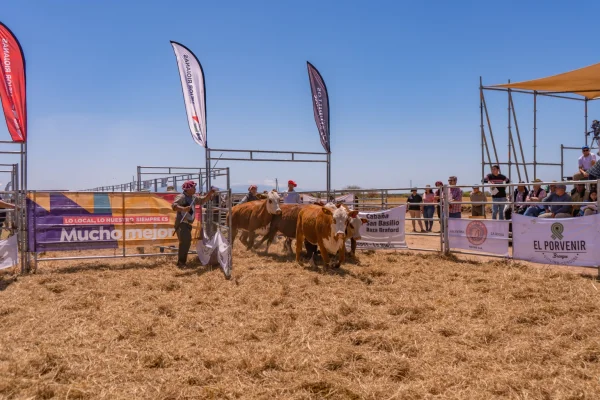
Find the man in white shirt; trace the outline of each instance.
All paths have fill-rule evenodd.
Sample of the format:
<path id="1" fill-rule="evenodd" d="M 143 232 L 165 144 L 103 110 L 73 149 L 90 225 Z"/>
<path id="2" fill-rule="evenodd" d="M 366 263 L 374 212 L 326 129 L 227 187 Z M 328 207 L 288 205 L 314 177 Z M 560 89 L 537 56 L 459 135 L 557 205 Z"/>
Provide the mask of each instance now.
<path id="1" fill-rule="evenodd" d="M 299 193 L 295 192 L 294 189 L 297 185 L 293 180 L 289 180 L 288 183 L 288 190 L 284 195 L 284 203 L 287 204 L 298 204 L 301 202 Z"/>
<path id="2" fill-rule="evenodd" d="M 582 154 L 578 160 L 578 164 L 579 172 L 573 175 L 573 180 L 581 180 L 586 179 L 584 173 L 584 172 L 588 170 L 597 162 L 596 155 L 591 152 L 589 147 L 587 145 L 582 147 Z"/>

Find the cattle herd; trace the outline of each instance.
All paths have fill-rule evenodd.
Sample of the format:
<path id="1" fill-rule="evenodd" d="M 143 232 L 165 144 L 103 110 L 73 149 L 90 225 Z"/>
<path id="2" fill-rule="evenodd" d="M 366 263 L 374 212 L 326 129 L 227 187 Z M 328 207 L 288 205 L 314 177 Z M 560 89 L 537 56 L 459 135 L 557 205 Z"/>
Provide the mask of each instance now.
<path id="1" fill-rule="evenodd" d="M 346 205 L 329 203 L 325 204 L 280 204 L 281 199 L 277 191 L 272 190 L 265 199 L 248 202 L 237 205 L 232 208 L 231 215 L 232 233 L 230 241 L 234 242 L 238 232 L 241 231 L 240 241 L 245 245 L 247 250 L 257 249 L 266 242 L 265 253 L 268 253 L 269 245 L 276 240 L 276 236 L 281 235 L 285 238 L 284 248 L 286 252 L 292 253 L 291 239 L 296 239 L 296 261 L 301 262 L 302 245 L 306 246 L 307 256 L 311 264 L 315 266 L 315 257 L 318 249 L 326 266 L 339 267 L 345 260 L 346 251 L 345 243 L 348 238 L 351 243 L 351 256 L 355 257 L 356 241 L 361 239 L 360 234 L 360 228 L 367 220 L 358 217 L 358 211 L 349 209 Z M 338 255 L 338 262 L 330 259 L 329 254 Z M 257 235 L 263 235 L 259 242 L 255 243 Z"/>

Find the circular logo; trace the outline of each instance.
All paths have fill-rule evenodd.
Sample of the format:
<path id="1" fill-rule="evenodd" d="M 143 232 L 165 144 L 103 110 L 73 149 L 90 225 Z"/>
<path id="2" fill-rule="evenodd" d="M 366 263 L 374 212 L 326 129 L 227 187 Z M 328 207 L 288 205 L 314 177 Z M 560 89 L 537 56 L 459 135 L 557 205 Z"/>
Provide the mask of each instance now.
<path id="1" fill-rule="evenodd" d="M 474 245 L 481 245 L 486 241 L 487 237 L 487 229 L 484 223 L 479 221 L 473 221 L 468 224 L 466 228 L 466 235 L 469 242 Z"/>

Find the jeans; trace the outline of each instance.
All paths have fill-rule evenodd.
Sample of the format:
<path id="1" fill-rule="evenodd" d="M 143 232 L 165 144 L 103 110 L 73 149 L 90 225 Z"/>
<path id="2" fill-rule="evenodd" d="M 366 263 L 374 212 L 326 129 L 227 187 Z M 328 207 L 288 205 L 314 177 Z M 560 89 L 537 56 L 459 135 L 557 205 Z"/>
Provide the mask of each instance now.
<path id="1" fill-rule="evenodd" d="M 460 212 L 450 212 L 449 214 L 449 218 L 460 218 L 462 217 L 462 213 Z"/>
<path id="2" fill-rule="evenodd" d="M 504 207 L 506 207 L 502 204 L 493 204 L 492 209 L 492 219 L 499 219 L 497 218 L 498 216 L 500 220 L 504 220 Z M 493 203 L 500 202 L 506 202 L 506 198 L 492 198 Z"/>
<path id="3" fill-rule="evenodd" d="M 538 215 L 544 210 L 538 206 L 534 205 L 531 206 L 529 206 L 523 215 L 525 216 L 534 217 L 538 217 Z"/>
<path id="4" fill-rule="evenodd" d="M 435 206 L 424 206 L 423 211 L 423 215 L 425 219 L 426 217 L 425 224 L 425 230 L 427 231 L 431 231 L 432 229 L 433 224 L 433 220 L 430 219 L 433 218 L 435 208 L 433 207 Z"/>

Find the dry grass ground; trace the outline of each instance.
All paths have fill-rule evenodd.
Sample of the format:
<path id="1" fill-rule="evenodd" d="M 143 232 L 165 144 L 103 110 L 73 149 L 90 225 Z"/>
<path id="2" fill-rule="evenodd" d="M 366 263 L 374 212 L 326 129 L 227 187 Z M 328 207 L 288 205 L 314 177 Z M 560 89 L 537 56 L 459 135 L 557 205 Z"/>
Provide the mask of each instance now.
<path id="1" fill-rule="evenodd" d="M 0 282 L 0 399 L 193 399 L 202 398 L 311 399 L 600 399 L 600 294 L 597 283 L 589 277 L 548 268 L 536 268 L 515 263 L 466 261 L 429 254 L 383 252 L 358 254 L 359 259 L 338 270 L 309 269 L 282 255 L 281 245 L 273 246 L 274 255 L 263 256 L 236 248 L 234 278 L 226 282 L 220 270 L 199 266 L 183 270 L 175 269 L 172 258 L 42 263 L 37 274 L 16 278 L 5 274 Z"/>

